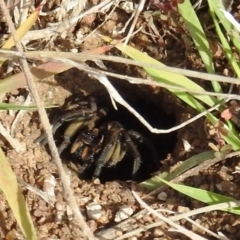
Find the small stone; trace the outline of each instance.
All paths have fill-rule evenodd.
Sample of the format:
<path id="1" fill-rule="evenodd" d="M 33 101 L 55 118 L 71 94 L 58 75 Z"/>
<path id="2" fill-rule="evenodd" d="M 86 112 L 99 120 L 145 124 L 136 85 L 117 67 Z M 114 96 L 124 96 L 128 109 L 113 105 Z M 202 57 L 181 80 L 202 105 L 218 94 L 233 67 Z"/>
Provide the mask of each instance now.
<path id="1" fill-rule="evenodd" d="M 74 53 L 78 53 L 78 49 L 74 48 L 70 50 L 70 51 Z"/>
<path id="2" fill-rule="evenodd" d="M 162 236 L 164 235 L 164 232 L 159 228 L 155 228 L 155 230 L 153 232 L 154 236 L 159 236 L 157 237 Z"/>
<path id="3" fill-rule="evenodd" d="M 166 192 L 163 192 L 159 193 L 157 197 L 159 200 L 166 201 L 167 200 L 167 196 Z"/>
<path id="4" fill-rule="evenodd" d="M 123 221 L 124 220 L 128 218 L 133 214 L 133 210 L 130 206 L 124 205 L 121 207 L 120 207 L 119 211 L 116 213 L 114 221 L 117 222 Z"/>
<path id="5" fill-rule="evenodd" d="M 94 219 L 96 220 L 100 218 L 102 214 L 102 209 L 101 205 L 100 205 L 97 203 L 91 203 L 86 206 L 87 212 L 87 214 L 90 219 Z"/>
<path id="6" fill-rule="evenodd" d="M 100 185 L 101 184 L 99 179 L 97 178 L 98 179 L 94 179 L 93 183 L 97 185 Z"/>

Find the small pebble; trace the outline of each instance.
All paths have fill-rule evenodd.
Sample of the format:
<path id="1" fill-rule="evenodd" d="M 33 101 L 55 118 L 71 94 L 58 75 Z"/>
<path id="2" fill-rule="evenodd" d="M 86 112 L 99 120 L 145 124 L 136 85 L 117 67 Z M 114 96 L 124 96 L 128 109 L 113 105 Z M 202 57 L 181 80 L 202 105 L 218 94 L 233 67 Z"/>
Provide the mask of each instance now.
<path id="1" fill-rule="evenodd" d="M 101 205 L 100 205 L 97 203 L 91 203 L 86 206 L 87 212 L 88 217 L 91 219 L 95 219 L 95 220 L 100 218 L 102 214 L 102 209 Z"/>
<path id="2" fill-rule="evenodd" d="M 124 220 L 128 218 L 133 214 L 133 210 L 130 206 L 124 205 L 121 207 L 120 207 L 119 211 L 116 213 L 114 221 L 117 222 L 123 221 Z"/>
<path id="3" fill-rule="evenodd" d="M 163 192 L 159 193 L 157 197 L 159 200 L 166 201 L 167 200 L 167 196 L 166 192 Z"/>

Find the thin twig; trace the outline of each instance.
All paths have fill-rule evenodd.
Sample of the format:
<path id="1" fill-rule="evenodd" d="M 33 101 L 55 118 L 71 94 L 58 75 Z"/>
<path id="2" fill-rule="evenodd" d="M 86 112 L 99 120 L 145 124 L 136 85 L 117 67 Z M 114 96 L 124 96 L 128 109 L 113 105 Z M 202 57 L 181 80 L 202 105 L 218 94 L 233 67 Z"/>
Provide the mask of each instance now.
<path id="1" fill-rule="evenodd" d="M 78 43 L 79 45 L 85 41 L 91 36 L 95 34 L 98 30 L 99 29 L 108 21 L 117 7 L 117 5 L 115 5 L 110 12 L 111 13 L 108 13 L 105 17 L 104 21 L 100 24 L 85 37 Z M 113 5 L 114 3 L 115 2 L 111 2 L 109 7 Z"/>
<path id="2" fill-rule="evenodd" d="M 212 166 L 221 161 L 240 155 L 240 151 L 235 151 L 237 152 L 232 152 L 226 155 L 223 159 L 215 157 L 216 158 L 211 158 L 199 164 L 195 167 L 192 168 L 171 180 L 171 182 L 176 183 L 178 183 L 184 181 L 186 178 L 191 177 L 197 175 L 199 175 L 200 171 L 207 169 Z M 164 189 L 168 186 L 164 185 L 150 192 L 148 195 L 155 195 L 164 190 Z"/>
<path id="3" fill-rule="evenodd" d="M 239 85 L 240 80 L 237 78 L 228 77 L 214 74 L 212 74 L 196 71 L 167 66 L 158 64 L 152 64 L 135 60 L 128 59 L 120 57 L 94 54 L 80 53 L 61 52 L 47 51 L 32 51 L 30 52 L 26 52 L 25 54 L 27 58 L 40 60 L 44 58 L 50 59 L 54 59 L 53 56 L 56 58 L 68 59 L 73 60 L 79 62 L 83 62 L 88 60 L 92 61 L 99 60 L 112 61 L 114 62 L 128 64 L 141 67 L 147 67 L 163 71 L 169 72 L 199 79 L 209 81 L 228 83 L 237 84 Z M 4 50 L 0 49 L 0 60 L 4 60 L 7 58 L 21 58 L 22 54 L 16 51 Z"/>
<path id="4" fill-rule="evenodd" d="M 134 15 L 135 15 L 132 23 L 126 38 L 124 42 L 124 45 L 128 45 L 127 44 L 130 38 L 131 37 L 137 22 L 139 16 L 144 7 L 144 5 L 146 1 L 147 0 L 141 0 L 138 5 L 134 13 Z"/>
<path id="5" fill-rule="evenodd" d="M 173 216 L 169 216 L 167 219 L 171 221 L 178 221 L 182 219 L 197 215 L 198 214 L 204 213 L 216 210 L 222 210 L 237 207 L 239 206 L 239 201 L 231 201 L 229 202 L 217 204 L 210 206 L 202 207 L 202 208 L 183 213 L 177 214 Z M 128 232 L 119 237 L 116 237 L 115 240 L 120 240 L 125 239 L 138 234 L 142 232 L 153 228 L 158 227 L 164 224 L 166 222 L 162 220 L 159 221 L 155 221 L 157 222 L 150 224 L 143 227 L 140 227 L 130 232 Z M 142 202 L 142 201 L 137 195 L 137 200 L 140 199 L 141 204 Z M 103 236 L 100 234 L 98 234 L 99 237 Z M 107 235 L 105 235 L 104 236 L 107 240 Z M 115 230 L 116 232 L 116 229 L 119 229 L 117 226 Z M 146 208 L 147 210 L 150 208 Z M 146 212 L 144 212 L 145 214 L 146 216 Z M 223 239 L 221 238 L 219 237 L 219 239 Z M 194 239 L 196 238 L 191 238 Z"/>
<path id="6" fill-rule="evenodd" d="M 226 93 L 228 94 L 222 93 L 218 93 L 214 92 L 204 91 L 197 90 L 185 88 L 180 86 L 172 85 L 154 81 L 150 79 L 150 80 L 142 78 L 131 77 L 129 76 L 117 74 L 102 70 L 97 69 L 90 67 L 86 66 L 88 67 L 84 70 L 86 71 L 95 72 L 93 71 L 98 71 L 98 73 L 101 73 L 107 76 L 110 76 L 124 80 L 125 80 L 132 84 L 140 84 L 153 86 L 166 88 L 167 89 L 172 89 L 178 91 L 190 93 L 192 93 L 192 95 L 200 95 L 213 96 L 222 98 L 227 99 L 232 99 L 240 100 L 240 96 L 236 94 L 232 94 Z M 68 60 L 63 60 L 64 63 L 64 61 L 66 62 Z M 56 58 L 52 58 L 52 60 L 54 59 Z"/>
<path id="7" fill-rule="evenodd" d="M 187 236 L 191 239 L 200 240 L 206 240 L 206 239 L 188 230 L 172 221 L 170 218 L 165 217 L 161 214 L 160 214 L 155 210 L 153 209 L 149 206 L 138 196 L 136 192 L 132 190 L 132 193 L 136 199 L 139 203 L 143 207 L 146 209 L 152 214 L 156 216 L 160 219 L 176 229 L 176 230 Z"/>
<path id="8" fill-rule="evenodd" d="M 218 108 L 223 102 L 217 104 L 209 109 L 204 111 L 192 118 L 179 125 L 166 130 L 153 128 L 143 117 L 139 114 L 119 95 L 116 90 L 106 78 L 104 81 L 102 76 L 109 75 L 128 80 L 131 83 L 138 84 L 142 84 L 154 86 L 159 86 L 186 92 L 190 92 L 201 95 L 207 95 L 218 96 L 224 98 L 228 98 L 224 101 L 226 102 L 232 99 L 240 99 L 240 96 L 233 94 L 225 94 L 209 92 L 198 91 L 196 90 L 186 89 L 182 87 L 174 86 L 156 82 L 152 80 L 148 80 L 144 79 L 118 75 L 104 71 L 89 67 L 84 64 L 80 64 L 73 61 L 69 59 L 61 59 L 57 57 L 50 58 L 58 61 L 66 63 L 78 68 L 79 69 L 88 72 L 96 77 L 101 83 L 106 86 L 110 94 L 110 98 L 113 95 L 115 100 L 124 106 L 138 118 L 151 132 L 159 134 L 164 133 L 169 133 L 177 130 L 189 124 L 206 115 L 212 111 Z M 115 108 L 114 101 L 112 101 Z M 102 78 L 102 82 L 101 82 L 100 77 Z"/>
<path id="9" fill-rule="evenodd" d="M 100 60 L 110 60 L 112 57 L 115 62 L 118 58 L 120 62 L 126 61 L 125 63 L 147 67 L 151 67 L 157 69 L 178 74 L 179 69 L 179 75 L 182 71 L 183 75 L 185 73 L 196 78 L 200 78 L 203 80 L 221 82 L 233 84 L 239 84 L 239 79 L 235 78 L 228 77 L 198 72 L 196 71 L 186 70 L 170 67 L 159 67 L 159 65 L 149 64 L 139 62 L 134 60 L 130 60 L 122 58 L 105 56 L 81 54 L 77 58 L 73 52 L 73 57 L 70 57 L 69 53 L 62 53 L 52 52 L 29 52 L 25 54 L 32 59 L 43 60 L 43 58 L 53 61 L 62 62 L 67 62 L 64 59 L 74 60 L 78 62 L 82 59 L 82 61 L 89 60 L 93 60 L 95 57 L 95 61 Z M 230 98 L 240 100 L 240 96 L 236 94 L 228 94 L 212 92 L 190 89 L 179 86 L 174 85 L 166 84 L 152 80 L 127 76 L 100 70 L 98 71 L 108 76 L 115 77 L 124 80 L 126 80 L 133 84 L 141 84 L 155 86 L 163 87 L 169 89 L 201 95 L 214 96 L 227 99 Z M 13 51 L 0 50 L 0 52 L 4 54 L 0 60 L 12 57 L 18 58 L 22 55 Z M 95 68 L 88 68 L 91 69 L 95 72 Z M 61 58 L 62 56 L 61 60 L 57 60 Z"/>
<path id="10" fill-rule="evenodd" d="M 138 220 L 148 213 L 146 211 L 145 209 L 123 222 L 118 224 L 112 228 L 106 229 L 98 232 L 97 235 L 101 240 L 101 237 L 105 239 L 113 239 L 120 240 L 125 239 L 138 234 L 142 232 L 152 228 L 161 226 L 165 222 L 161 221 L 158 221 L 154 223 L 135 229 L 133 228 L 136 224 L 136 220 Z M 216 205 L 210 206 L 184 213 L 169 217 L 170 220 L 175 221 L 181 220 L 183 218 L 210 211 L 230 208 L 231 207 L 239 206 L 239 201 L 223 203 L 219 204 L 221 205 Z M 198 175 L 200 170 L 206 169 L 215 164 L 223 160 L 224 159 L 214 158 L 208 160 L 184 173 L 170 181 L 176 183 L 182 182 L 186 178 L 191 176 Z M 147 195 L 155 195 L 165 190 L 169 186 L 165 185 L 161 187 L 152 191 Z M 131 225 L 133 230 L 129 231 L 118 238 L 115 232 L 119 231 L 126 232 L 126 228 L 129 230 L 128 226 Z M 236 152 L 230 153 L 226 155 L 225 159 L 231 158 L 235 156 L 240 156 L 240 151 Z"/>
<path id="11" fill-rule="evenodd" d="M 125 101 L 110 82 L 106 76 L 101 71 L 89 67 L 85 64 L 80 64 L 68 59 L 62 60 L 64 59 L 59 59 L 57 60 L 73 66 L 79 69 L 80 70 L 88 72 L 102 84 L 103 84 L 109 93 L 113 105 L 116 109 L 115 101 L 122 105 L 123 106 L 136 117 L 137 117 L 140 122 L 144 125 L 153 133 L 161 134 L 162 133 L 169 133 L 175 131 L 204 116 L 216 109 L 221 105 L 224 103 L 222 101 L 211 108 L 202 112 L 196 116 L 177 126 L 166 130 L 162 129 L 158 129 L 151 126 L 140 114 Z M 230 99 L 225 100 L 229 102 Z"/>
<path id="12" fill-rule="evenodd" d="M 204 207 L 187 212 L 174 215 L 175 216 L 168 216 L 167 221 L 173 222 L 188 218 L 195 215 L 212 211 L 216 210 L 220 210 L 232 208 L 237 207 L 240 205 L 239 201 L 229 201 L 231 202 L 222 203 Z M 134 196 L 139 203 L 146 209 L 151 213 L 158 216 L 159 217 L 161 217 L 161 220 L 151 224 L 141 227 L 130 232 L 128 232 L 123 235 L 114 239 L 119 240 L 125 239 L 138 234 L 144 231 L 163 225 L 165 222 L 165 218 L 161 215 L 157 213 L 157 210 L 154 210 L 149 207 L 136 193 L 132 191 Z M 219 239 L 223 239 L 222 238 L 218 236 L 218 238 L 213 232 L 213 235 Z M 198 239 L 194 237 L 190 239 Z M 108 238 L 107 237 L 106 234 L 104 237 Z M 101 236 L 100 233 L 99 236 Z"/>
<path id="13" fill-rule="evenodd" d="M 217 239 L 223 240 L 218 236 L 218 235 L 205 227 L 201 226 L 197 221 L 192 220 L 190 217 L 184 216 L 185 213 L 180 214 L 183 216 L 182 219 L 185 219 L 192 224 L 206 233 L 208 233 L 208 234 L 213 236 Z M 179 216 L 179 213 L 163 208 L 162 208 L 155 210 L 158 212 L 162 212 L 167 213 L 174 214 L 178 216 Z M 190 210 L 192 211 L 188 211 L 192 213 L 192 215 L 191 216 L 195 215 L 193 213 L 194 210 Z M 205 209 L 200 213 L 205 213 L 206 211 L 206 209 Z M 228 240 L 230 239 L 226 239 L 224 240 Z M 219 205 L 218 207 L 220 207 Z"/>
<path id="14" fill-rule="evenodd" d="M 74 214 L 75 220 L 76 225 L 81 228 L 83 232 L 89 239 L 94 240 L 94 237 L 92 231 L 86 223 L 83 217 L 80 212 L 75 200 L 75 199 L 66 175 L 60 158 L 59 157 L 57 149 L 54 141 L 50 124 L 42 101 L 38 93 L 37 88 L 32 77 L 29 67 L 26 60 L 27 59 L 20 59 L 20 63 L 23 69 L 27 82 L 30 91 L 36 103 L 44 130 L 45 130 L 51 153 L 54 160 L 58 169 L 60 177 L 63 187 L 64 196 L 67 202 L 71 208 Z M 24 56 L 24 52 L 16 34 L 16 31 L 5 3 L 3 0 L 0 0 L 0 5 L 2 12 L 5 17 L 14 40 L 16 45 L 17 50 Z"/>

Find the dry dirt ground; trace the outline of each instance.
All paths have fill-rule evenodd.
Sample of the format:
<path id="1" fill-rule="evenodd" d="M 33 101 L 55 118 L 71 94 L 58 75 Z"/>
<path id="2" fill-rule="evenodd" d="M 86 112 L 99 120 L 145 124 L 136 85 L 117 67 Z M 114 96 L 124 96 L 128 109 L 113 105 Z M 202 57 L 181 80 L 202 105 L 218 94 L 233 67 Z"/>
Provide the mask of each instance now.
<path id="1" fill-rule="evenodd" d="M 48 148 L 43 148 L 33 142 L 43 131 L 37 112 L 24 112 L 14 124 L 15 119 L 19 113 L 14 111 L 1 111 L 0 116 L 1 122 L 21 144 L 26 145 L 26 151 L 18 153 L 9 147 L 5 139 L 1 137 L 1 145 L 6 154 L 17 177 L 23 180 L 20 184 L 40 239 L 85 239 L 83 234 L 75 225 L 70 211 L 64 200 L 57 170 L 51 159 Z M 95 234 L 104 239 L 115 239 L 125 233 L 155 222 L 157 218 L 150 214 L 142 213 L 142 208 L 131 192 L 131 188 L 154 209 L 164 208 L 168 210 L 181 212 L 205 206 L 199 202 L 184 196 L 170 189 L 164 189 L 165 197 L 159 198 L 157 194 L 147 196 L 148 192 L 130 181 L 130 177 L 125 175 L 130 166 L 118 175 L 119 169 L 108 169 L 100 180 L 82 180 L 77 177 L 77 170 L 81 167 L 72 161 L 73 157 L 67 151 L 62 157 L 79 207 L 87 223 Z M 150 23 L 148 15 L 157 10 L 157 6 L 151 6 L 147 12 L 145 8 L 137 23 L 137 27 L 144 26 L 130 41 L 131 45 L 145 52 L 168 65 L 203 71 L 203 66 L 196 50 L 187 44 L 187 36 L 183 37 L 181 31 L 173 24 L 172 20 L 165 20 L 164 16 Z M 196 114 L 165 89 L 134 85 L 115 79 L 110 79 L 123 96 L 137 108 L 151 122 L 157 127 L 169 128 L 182 122 Z M 69 33 L 65 38 L 59 36 L 51 42 L 43 40 L 34 40 L 28 44 L 36 49 L 47 49 L 68 51 L 73 50 L 82 51 L 96 48 L 105 44 L 96 34 L 88 35 L 99 26 L 98 32 L 113 36 L 124 27 L 131 14 L 118 7 L 108 16 L 112 8 L 103 13 L 93 14 L 82 19 Z M 206 122 L 201 119 L 175 133 L 159 137 L 149 133 L 141 125 L 137 130 L 148 137 L 159 151 L 158 167 L 151 169 L 151 173 L 168 170 L 180 161 L 209 149 L 207 142 L 211 141 L 205 129 Z M 75 69 L 73 69 L 53 77 L 45 79 L 37 84 L 39 93 L 43 101 L 47 104 L 56 104 L 61 107 L 69 96 L 83 92 L 91 93 L 97 90 L 105 91 L 101 85 L 86 74 Z M 208 190 L 239 199 L 239 174 L 233 174 L 235 167 L 239 165 L 239 158 L 234 158 L 219 163 L 195 176 L 189 177 L 184 181 L 187 185 Z M 226 212 L 212 211 L 213 212 L 198 215 L 193 218 L 199 224 L 214 232 L 221 232 L 231 239 L 240 239 L 239 217 Z M 23 239 L 12 213 L 3 195 L 0 195 L 0 239 Z M 128 239 L 190 239 L 178 233 L 169 232 L 166 224 L 142 232 Z M 144 76 L 138 68 L 120 65 L 115 63 L 106 65 L 111 71 L 134 76 Z M 4 97 L 5 102 L 24 104 L 29 93 L 27 89 L 18 89 Z M 127 219 L 125 225 L 118 225 L 116 218 L 118 211 L 124 206 L 130 206 L 135 217 Z M 129 129 L 140 124 L 130 115 L 120 108 L 121 113 L 114 115 L 114 120 L 121 121 L 127 117 L 130 122 Z M 213 239 L 204 231 L 186 221 L 182 221 L 178 223 L 208 239 Z M 220 74 L 228 68 L 224 57 L 221 53 L 216 57 L 215 64 Z M 55 183 L 52 205 L 39 195 L 40 191 L 49 192 L 50 186 Z M 44 29 L 47 23 L 57 22 L 57 16 L 41 16 L 38 24 Z M 56 8 L 61 5 L 61 1 L 49 1 L 43 10 L 47 12 Z M 100 215 L 93 215 L 86 210 L 94 203 L 100 208 Z M 192 150 L 188 152 L 184 150 L 183 139 L 191 144 Z M 58 111 L 49 111 L 50 120 L 59 115 Z M 83 42 L 79 43 L 78 36 L 88 36 Z M 204 7 L 199 13 L 201 17 L 208 12 Z M 238 5 L 234 4 L 233 9 L 237 18 Z M 125 32 L 117 35 L 118 40 L 125 36 Z M 100 2 L 92 0 L 88 4 L 95 5 Z M 120 54 L 115 49 L 108 54 Z M 173 19 L 177 13 L 171 12 Z M 141 178 L 147 179 L 144 173 Z M 107 105 L 111 102 L 107 97 Z M 30 188 L 26 183 L 34 188 Z"/>

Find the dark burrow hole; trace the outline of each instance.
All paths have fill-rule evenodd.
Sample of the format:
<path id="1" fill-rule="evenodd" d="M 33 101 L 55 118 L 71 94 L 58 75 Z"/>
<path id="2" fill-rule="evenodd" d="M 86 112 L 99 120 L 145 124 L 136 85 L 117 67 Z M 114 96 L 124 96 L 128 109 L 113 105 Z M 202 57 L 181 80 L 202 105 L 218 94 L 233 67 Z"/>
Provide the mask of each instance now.
<path id="1" fill-rule="evenodd" d="M 107 93 L 104 88 L 91 94 L 95 97 L 97 103 L 98 109 L 103 107 L 108 109 L 108 115 L 98 123 L 101 124 L 110 121 L 118 121 L 128 130 L 135 130 L 151 142 L 156 152 L 155 156 L 147 144 L 136 144 L 141 155 L 142 161 L 140 168 L 134 181 L 142 181 L 148 179 L 161 168 L 161 160 L 166 159 L 167 153 L 172 153 L 177 141 L 177 132 L 173 132 L 168 134 L 153 134 L 134 116 L 125 108 L 117 103 L 118 110 L 116 111 L 113 107 L 108 93 Z M 153 90 L 145 86 L 142 89 L 135 85 L 127 84 L 120 84 L 114 81 L 117 88 L 122 97 L 136 110 L 155 128 L 164 129 L 170 128 L 176 125 L 175 114 L 167 114 L 163 109 L 163 104 L 169 104 L 163 102 L 161 98 L 159 98 L 160 94 L 157 94 L 153 97 L 149 97 Z M 102 183 L 108 181 L 119 180 L 123 181 L 132 180 L 133 158 L 128 152 L 121 162 L 117 163 L 114 167 L 104 167 L 99 178 Z M 80 162 L 75 156 L 69 155 L 69 149 L 66 149 L 61 155 L 62 159 L 65 161 Z M 81 178 L 85 180 L 91 180 L 94 172 L 95 166 L 93 166 L 87 170 Z M 59 134 L 63 134 L 64 126 L 59 130 Z"/>

